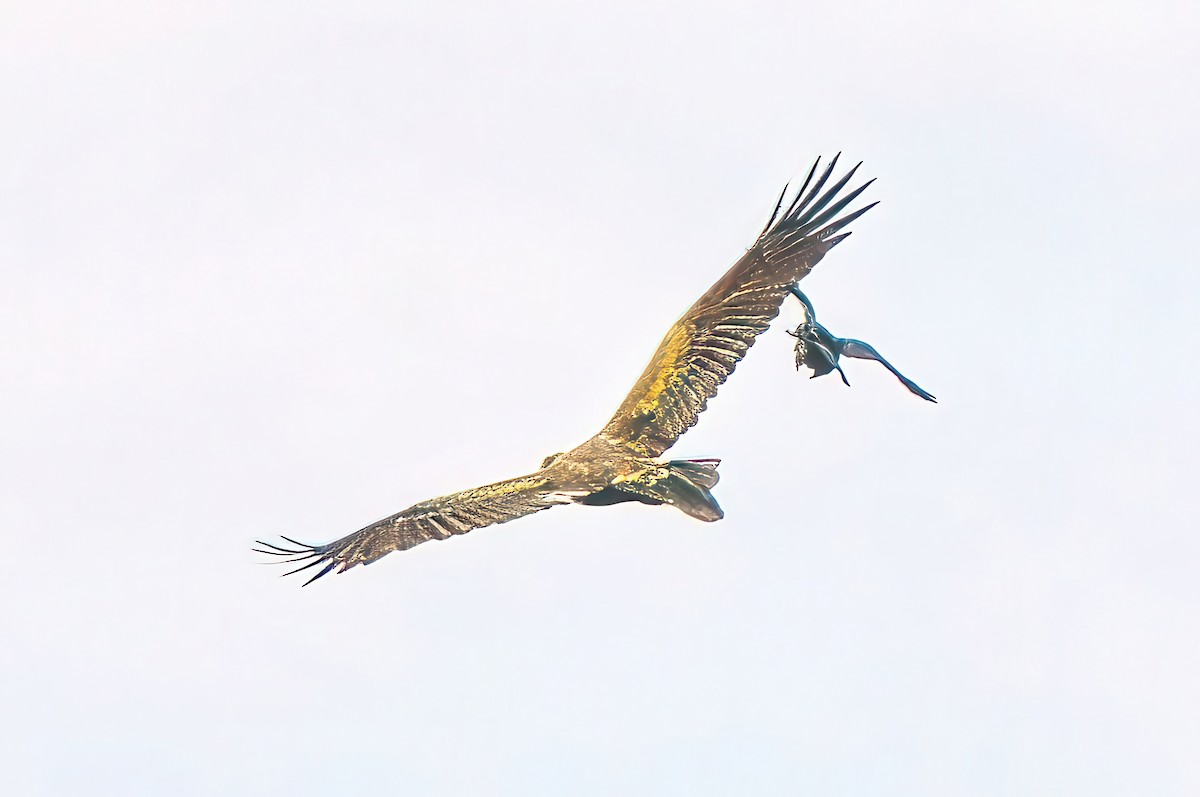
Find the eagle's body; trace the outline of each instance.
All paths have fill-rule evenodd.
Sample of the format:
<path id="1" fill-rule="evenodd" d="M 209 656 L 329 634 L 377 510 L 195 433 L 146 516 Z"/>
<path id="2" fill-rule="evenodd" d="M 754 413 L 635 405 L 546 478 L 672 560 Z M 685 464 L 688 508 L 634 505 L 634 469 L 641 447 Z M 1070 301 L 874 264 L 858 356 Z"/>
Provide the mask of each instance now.
<path id="1" fill-rule="evenodd" d="M 431 539 L 441 539 L 564 504 L 604 505 L 629 501 L 671 505 L 703 521 L 718 521 L 723 513 L 709 490 L 717 483 L 717 459 L 664 461 L 660 456 L 695 424 L 705 405 L 777 314 L 787 293 L 848 233 L 835 234 L 874 205 L 836 218 L 871 182 L 839 198 L 857 166 L 822 194 L 823 189 L 837 161 L 836 156 L 814 183 L 818 160 L 787 210 L 782 209 L 786 187 L 769 220 L 753 246 L 672 326 L 637 382 L 603 430 L 567 452 L 550 457 L 534 473 L 422 502 L 327 545 L 308 545 L 284 538 L 296 548 L 269 544 L 260 551 L 306 562 L 298 570 L 324 564 L 310 582 L 336 568 L 340 571 Z"/>

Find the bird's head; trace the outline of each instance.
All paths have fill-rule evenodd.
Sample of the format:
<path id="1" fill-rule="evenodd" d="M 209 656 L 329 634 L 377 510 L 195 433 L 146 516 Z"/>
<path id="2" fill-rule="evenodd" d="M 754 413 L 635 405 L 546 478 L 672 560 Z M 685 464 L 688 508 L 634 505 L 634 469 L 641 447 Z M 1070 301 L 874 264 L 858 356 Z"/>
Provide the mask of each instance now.
<path id="1" fill-rule="evenodd" d="M 563 451 L 555 454 L 545 457 L 542 462 L 539 469 L 544 469 L 548 467 L 562 456 L 563 456 Z"/>

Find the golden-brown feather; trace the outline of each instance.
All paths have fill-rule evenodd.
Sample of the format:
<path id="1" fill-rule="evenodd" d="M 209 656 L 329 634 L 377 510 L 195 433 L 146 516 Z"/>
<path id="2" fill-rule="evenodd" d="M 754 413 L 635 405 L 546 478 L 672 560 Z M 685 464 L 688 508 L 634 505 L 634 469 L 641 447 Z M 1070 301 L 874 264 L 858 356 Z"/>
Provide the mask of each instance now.
<path id="1" fill-rule="evenodd" d="M 306 584 L 337 568 L 338 573 L 359 564 L 367 564 L 393 551 L 406 550 L 426 541 L 440 539 L 511 520 L 569 501 L 548 487 L 546 476 L 540 472 L 424 501 L 326 545 L 309 545 L 284 537 L 294 548 L 259 541 L 259 553 L 293 557 L 285 561 L 303 564 L 288 574 L 325 564 Z"/>

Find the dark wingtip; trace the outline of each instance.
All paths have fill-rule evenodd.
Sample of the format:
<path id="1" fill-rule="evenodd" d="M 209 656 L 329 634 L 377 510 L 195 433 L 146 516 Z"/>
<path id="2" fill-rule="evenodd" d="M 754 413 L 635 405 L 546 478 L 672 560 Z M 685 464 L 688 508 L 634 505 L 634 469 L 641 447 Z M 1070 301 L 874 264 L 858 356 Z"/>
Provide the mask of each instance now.
<path id="1" fill-rule="evenodd" d="M 300 547 L 296 549 L 290 549 L 275 544 L 260 540 L 256 540 L 255 543 L 271 550 L 263 550 L 260 552 L 275 555 L 295 555 L 308 553 L 312 550 L 311 546 L 304 545 L 291 540 L 287 540 Z M 286 540 L 289 538 L 282 538 Z"/>
<path id="2" fill-rule="evenodd" d="M 910 380 L 905 380 L 905 386 L 913 393 L 923 399 L 932 403 L 938 403 L 936 397 L 932 394 L 920 387 Z"/>
<path id="3" fill-rule="evenodd" d="M 846 176 L 817 203 L 798 223 L 803 224 L 802 230 L 806 233 L 818 228 L 832 220 L 870 186 L 876 180 L 873 178 L 839 200 L 818 216 L 816 215 L 828 202 L 831 197 L 847 183 L 852 173 Z"/>
<path id="4" fill-rule="evenodd" d="M 821 162 L 821 157 L 818 157 L 813 164 L 802 185 L 793 199 L 783 217 L 790 217 L 805 194 Z"/>
<path id="5" fill-rule="evenodd" d="M 839 179 L 834 185 L 812 203 L 806 203 L 807 208 L 804 214 L 796 217 L 794 223 L 803 226 L 811 225 L 818 226 L 823 222 L 813 220 L 837 195 L 854 176 L 861 164 L 860 162 Z M 831 218 L 869 186 L 872 180 L 857 189 L 836 204 L 833 209 L 824 214 L 819 218 L 826 219 Z"/>
<path id="6" fill-rule="evenodd" d="M 825 167 L 817 181 L 807 193 L 803 195 L 803 200 L 798 194 L 797 199 L 789 210 L 788 216 L 790 221 L 793 217 L 793 213 L 798 214 L 805 210 L 818 195 L 836 167 L 840 153 L 837 154 Z"/>
<path id="7" fill-rule="evenodd" d="M 337 565 L 336 561 L 330 561 L 324 568 L 301 585 L 303 587 L 307 586 L 325 575 Z M 321 560 L 317 560 L 318 564 Z"/>
<path id="8" fill-rule="evenodd" d="M 824 238 L 836 232 L 851 223 L 874 207 L 879 204 L 878 200 L 842 218 L 832 222 L 814 234 L 819 238 Z"/>
<path id="9" fill-rule="evenodd" d="M 874 202 L 841 218 L 836 217 L 876 181 L 874 177 L 839 199 L 839 196 L 863 164 L 861 160 L 834 182 L 829 182 L 843 154 L 840 150 L 835 156 L 822 166 L 823 159 L 818 157 L 801 187 L 785 211 L 755 243 L 764 245 L 768 260 L 784 260 L 800 250 L 825 241 L 830 249 L 845 237 L 828 240 L 879 202 Z"/>
<path id="10" fill-rule="evenodd" d="M 284 576 L 292 575 L 318 565 L 325 561 L 321 558 L 316 558 L 310 562 L 287 572 L 282 575 Z M 303 559 L 298 561 L 304 561 Z"/>
<path id="11" fill-rule="evenodd" d="M 255 552 L 283 558 L 271 564 L 300 565 L 282 573 L 281 577 L 290 576 L 320 565 L 325 566 L 301 586 L 306 586 L 329 572 L 340 563 L 330 552 L 330 545 L 311 545 L 280 534 L 281 539 L 295 547 L 291 548 L 260 540 L 255 541 L 258 546 L 251 549 Z"/>
<path id="12" fill-rule="evenodd" d="M 766 234 L 779 216 L 779 212 L 791 181 L 784 185 L 772 212 L 767 222 L 758 236 L 759 240 Z"/>

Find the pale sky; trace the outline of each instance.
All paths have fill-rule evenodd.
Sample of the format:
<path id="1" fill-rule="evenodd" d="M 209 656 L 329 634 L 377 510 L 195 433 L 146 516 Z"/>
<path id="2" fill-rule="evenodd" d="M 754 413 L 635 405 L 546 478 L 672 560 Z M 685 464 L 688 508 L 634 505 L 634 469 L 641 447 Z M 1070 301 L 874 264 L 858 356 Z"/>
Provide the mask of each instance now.
<path id="1" fill-rule="evenodd" d="M 1197 351 L 1200 16 L 1195 3 L 742 3 L 48 2 L 0 2 L 0 527 L 7 550 L 0 572 L 0 762 L 10 794 L 853 795 L 1200 794 L 1200 536 L 1197 532 Z M 567 507 L 408 551 L 303 588 L 249 551 L 255 537 L 329 541 L 425 498 L 527 472 L 596 431 L 610 416 L 670 324 L 754 239 L 781 184 L 838 149 L 877 181 L 863 198 L 882 201 L 802 285 L 833 333 L 867 340 L 941 402 L 921 402 L 871 362 L 846 364 L 853 387 L 796 373 L 786 328 L 800 318 L 793 300 L 672 455 L 721 457 L 723 521 L 705 525 L 667 507 Z"/>

